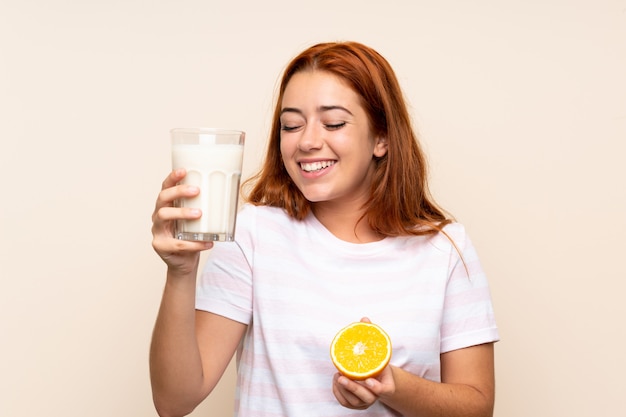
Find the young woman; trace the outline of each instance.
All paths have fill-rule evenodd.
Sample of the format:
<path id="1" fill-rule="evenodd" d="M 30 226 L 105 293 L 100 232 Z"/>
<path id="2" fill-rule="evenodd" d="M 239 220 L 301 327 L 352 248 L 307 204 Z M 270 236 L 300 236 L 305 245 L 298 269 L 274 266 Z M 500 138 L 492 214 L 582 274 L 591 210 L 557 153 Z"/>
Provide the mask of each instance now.
<path id="1" fill-rule="evenodd" d="M 174 220 L 198 218 L 201 212 L 172 206 L 175 199 L 195 196 L 199 190 L 178 184 L 186 172 L 174 171 L 164 180 L 153 217 L 153 246 L 167 265 L 166 285 L 153 336 L 150 360 L 154 401 L 160 416 L 187 415 L 214 389 L 235 352 L 238 366 L 236 416 L 293 416 L 492 416 L 494 400 L 494 371 L 493 344 L 498 338 L 488 285 L 474 249 L 462 226 L 448 218 L 428 194 L 424 156 L 416 139 L 397 79 L 387 60 L 370 48 L 354 42 L 317 44 L 301 53 L 287 67 L 279 90 L 266 160 L 237 219 L 236 243 L 198 243 L 173 239 Z M 394 344 L 391 362 L 379 376 L 358 383 L 338 374 L 329 358 L 329 346 L 336 331 L 358 319 L 374 321 L 386 330 Z M 199 252 L 211 248 L 207 263 L 197 280 Z"/>

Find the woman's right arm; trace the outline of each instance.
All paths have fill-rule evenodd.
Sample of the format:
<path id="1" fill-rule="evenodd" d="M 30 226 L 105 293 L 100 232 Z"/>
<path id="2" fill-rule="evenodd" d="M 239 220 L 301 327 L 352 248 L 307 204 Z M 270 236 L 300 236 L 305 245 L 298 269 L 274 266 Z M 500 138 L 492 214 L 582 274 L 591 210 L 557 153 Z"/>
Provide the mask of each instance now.
<path id="1" fill-rule="evenodd" d="M 150 352 L 150 371 L 155 407 L 161 417 L 182 416 L 190 413 L 214 388 L 231 359 L 246 329 L 246 325 L 215 314 L 195 310 L 195 291 L 200 251 L 213 247 L 211 242 L 192 242 L 175 239 L 173 235 L 174 224 L 177 219 L 191 219 L 200 217 L 201 213 L 191 209 L 174 207 L 173 201 L 179 198 L 195 196 L 199 192 L 197 188 L 184 185 L 175 185 L 186 175 L 183 169 L 171 173 L 163 183 L 152 219 L 153 247 L 167 265 L 166 281 L 162 299 L 153 334 Z"/>

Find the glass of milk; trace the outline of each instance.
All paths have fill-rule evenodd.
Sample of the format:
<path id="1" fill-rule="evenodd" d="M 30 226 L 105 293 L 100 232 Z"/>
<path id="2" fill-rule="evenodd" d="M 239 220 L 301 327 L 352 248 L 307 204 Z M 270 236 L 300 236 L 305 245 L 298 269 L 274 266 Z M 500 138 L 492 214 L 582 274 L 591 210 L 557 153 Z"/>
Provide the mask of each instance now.
<path id="1" fill-rule="evenodd" d="M 175 203 L 179 207 L 199 208 L 202 212 L 201 218 L 194 220 L 178 220 L 175 229 L 175 237 L 182 240 L 205 241 L 234 241 L 236 217 L 243 157 L 245 133 L 241 131 L 204 128 L 178 128 L 171 130 L 172 146 L 172 161 L 173 169 L 186 168 L 187 174 L 181 183 L 197 186 L 200 190 L 199 194 L 193 198 L 180 199 Z"/>

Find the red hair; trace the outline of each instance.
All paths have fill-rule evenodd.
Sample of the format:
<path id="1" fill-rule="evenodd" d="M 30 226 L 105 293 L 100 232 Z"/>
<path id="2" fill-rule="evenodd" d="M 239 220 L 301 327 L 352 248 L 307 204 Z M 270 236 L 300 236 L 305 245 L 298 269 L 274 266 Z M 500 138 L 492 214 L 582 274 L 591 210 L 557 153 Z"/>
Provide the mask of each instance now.
<path id="1" fill-rule="evenodd" d="M 292 181 L 284 167 L 280 151 L 280 117 L 281 105 L 286 87 L 293 75 L 301 71 L 324 71 L 339 77 L 360 96 L 363 107 L 369 119 L 371 128 L 375 136 L 386 139 L 388 148 L 386 155 L 374 159 L 376 166 L 369 199 L 366 203 L 364 216 L 373 230 L 385 236 L 414 235 L 428 234 L 440 231 L 444 225 L 451 222 L 442 209 L 435 204 L 428 190 L 427 179 L 426 159 L 414 132 L 402 92 L 394 72 L 385 58 L 371 48 L 355 42 L 319 43 L 302 52 L 289 63 L 283 75 L 274 112 L 266 158 L 260 172 L 245 183 L 253 186 L 247 197 L 249 203 L 283 208 L 291 216 L 300 220 L 306 218 L 311 206 Z"/>

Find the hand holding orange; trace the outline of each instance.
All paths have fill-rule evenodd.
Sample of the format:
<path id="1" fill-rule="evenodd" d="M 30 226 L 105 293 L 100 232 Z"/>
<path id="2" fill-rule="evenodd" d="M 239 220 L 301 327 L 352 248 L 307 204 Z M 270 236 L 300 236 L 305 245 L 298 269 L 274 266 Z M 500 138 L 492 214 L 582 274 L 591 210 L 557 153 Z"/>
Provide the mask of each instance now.
<path id="1" fill-rule="evenodd" d="M 330 352 L 333 363 L 340 373 L 353 380 L 363 380 L 378 375 L 386 367 L 390 360 L 392 349 L 390 338 L 382 328 L 372 323 L 362 322 L 353 323 L 342 329 L 337 333 L 332 342 Z"/>

